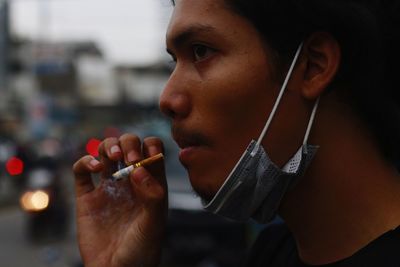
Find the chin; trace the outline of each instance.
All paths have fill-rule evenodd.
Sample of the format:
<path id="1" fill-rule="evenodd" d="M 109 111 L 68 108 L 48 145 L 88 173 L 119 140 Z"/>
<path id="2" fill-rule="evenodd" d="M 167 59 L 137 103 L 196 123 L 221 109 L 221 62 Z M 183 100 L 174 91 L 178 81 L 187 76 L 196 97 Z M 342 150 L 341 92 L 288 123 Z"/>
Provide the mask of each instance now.
<path id="1" fill-rule="evenodd" d="M 197 196 L 201 199 L 203 203 L 208 203 L 212 200 L 215 195 L 216 194 L 210 194 L 209 192 L 198 190 L 194 188 L 193 189 Z"/>
<path id="2" fill-rule="evenodd" d="M 206 183 L 206 179 L 199 177 L 194 177 L 189 172 L 189 177 L 191 185 L 193 190 L 202 200 L 203 201 L 207 202 L 211 201 L 218 191 L 219 190 L 219 186 L 217 186 L 211 183 Z"/>

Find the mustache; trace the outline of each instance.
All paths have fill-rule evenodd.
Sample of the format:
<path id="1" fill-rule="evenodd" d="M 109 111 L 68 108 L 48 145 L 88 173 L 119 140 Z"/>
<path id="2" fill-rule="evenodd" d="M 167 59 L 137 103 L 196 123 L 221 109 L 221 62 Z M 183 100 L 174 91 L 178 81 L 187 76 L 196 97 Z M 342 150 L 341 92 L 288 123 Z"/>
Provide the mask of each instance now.
<path id="1" fill-rule="evenodd" d="M 181 127 L 175 126 L 177 125 L 172 125 L 171 129 L 171 133 L 173 138 L 180 146 L 197 145 L 210 145 L 210 141 L 203 134 L 198 131 L 194 130 L 185 129 Z"/>

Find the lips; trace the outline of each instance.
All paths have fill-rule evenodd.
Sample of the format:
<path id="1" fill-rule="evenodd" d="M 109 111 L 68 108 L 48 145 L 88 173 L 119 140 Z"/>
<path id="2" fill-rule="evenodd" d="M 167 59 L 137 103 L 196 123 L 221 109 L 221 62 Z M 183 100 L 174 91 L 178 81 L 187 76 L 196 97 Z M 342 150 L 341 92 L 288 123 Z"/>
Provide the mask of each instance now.
<path id="1" fill-rule="evenodd" d="M 200 146 L 201 144 L 199 141 L 192 137 L 186 136 L 177 136 L 179 137 L 174 137 L 174 139 L 179 147 L 179 148 L 184 149 L 188 148 L 189 147 L 193 147 Z"/>

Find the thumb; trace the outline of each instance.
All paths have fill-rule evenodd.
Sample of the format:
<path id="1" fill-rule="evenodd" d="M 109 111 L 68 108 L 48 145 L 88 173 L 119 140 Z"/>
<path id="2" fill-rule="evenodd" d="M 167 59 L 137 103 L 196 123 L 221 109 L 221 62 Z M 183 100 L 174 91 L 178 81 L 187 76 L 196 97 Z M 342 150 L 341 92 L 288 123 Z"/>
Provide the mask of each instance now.
<path id="1" fill-rule="evenodd" d="M 141 204 L 150 209 L 154 210 L 156 212 L 160 212 L 160 209 L 166 209 L 168 202 L 167 195 L 167 186 L 164 169 L 164 161 L 159 161 L 154 164 L 145 168 L 146 167 L 140 167 L 134 170 L 131 175 L 130 178 L 133 189 L 138 200 L 141 201 Z"/>

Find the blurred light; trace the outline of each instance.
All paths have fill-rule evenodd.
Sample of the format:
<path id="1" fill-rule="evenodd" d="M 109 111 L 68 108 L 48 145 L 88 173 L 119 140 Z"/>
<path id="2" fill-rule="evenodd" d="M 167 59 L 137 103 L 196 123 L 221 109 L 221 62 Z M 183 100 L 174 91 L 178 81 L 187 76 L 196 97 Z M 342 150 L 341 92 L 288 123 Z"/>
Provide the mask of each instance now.
<path id="1" fill-rule="evenodd" d="M 7 171 L 10 175 L 14 176 L 22 174 L 24 168 L 24 164 L 22 160 L 16 157 L 12 157 L 7 161 L 6 166 Z"/>
<path id="2" fill-rule="evenodd" d="M 98 150 L 98 148 L 101 142 L 100 140 L 93 138 L 89 140 L 86 145 L 86 149 L 87 153 L 95 157 L 97 157 L 99 155 Z"/>
<path id="3" fill-rule="evenodd" d="M 49 204 L 49 195 L 45 192 L 40 190 L 32 192 L 30 191 L 24 193 L 21 198 L 20 201 L 22 208 L 27 211 L 41 211 L 47 208 Z"/>

